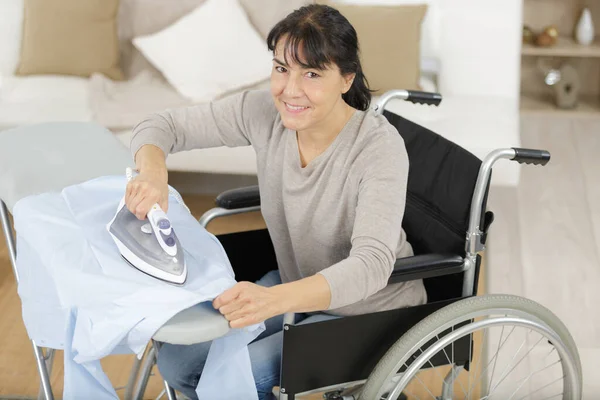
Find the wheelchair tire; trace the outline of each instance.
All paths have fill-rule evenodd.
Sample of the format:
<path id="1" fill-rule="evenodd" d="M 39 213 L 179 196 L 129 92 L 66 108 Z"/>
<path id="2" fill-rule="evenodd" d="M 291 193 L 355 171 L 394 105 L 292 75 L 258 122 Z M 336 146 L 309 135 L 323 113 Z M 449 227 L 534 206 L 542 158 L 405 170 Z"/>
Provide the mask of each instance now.
<path id="1" fill-rule="evenodd" d="M 439 334 L 461 323 L 467 323 L 461 329 L 475 324 L 472 319 L 497 315 L 505 315 L 504 319 L 511 317 L 516 321 L 531 322 L 531 325 L 540 326 L 561 342 L 556 344 L 548 339 L 547 343 L 552 345 L 559 352 L 560 360 L 564 375 L 563 398 L 580 400 L 582 388 L 582 374 L 580 358 L 574 340 L 565 325 L 548 309 L 533 301 L 522 297 L 510 295 L 484 295 L 460 300 L 441 309 L 425 318 L 404 334 L 385 354 L 370 374 L 358 398 L 360 400 L 379 400 L 387 393 L 387 400 L 395 400 L 412 377 L 398 380 L 391 392 L 386 393 L 397 373 L 407 361 L 417 362 L 419 358 L 425 355 L 421 347 L 437 337 L 439 341 Z M 569 370 L 571 375 L 573 379 L 569 379 Z M 421 355 L 415 352 L 421 350 Z M 413 375 L 418 374 L 418 369 Z M 410 365 L 405 372 L 409 371 Z"/>

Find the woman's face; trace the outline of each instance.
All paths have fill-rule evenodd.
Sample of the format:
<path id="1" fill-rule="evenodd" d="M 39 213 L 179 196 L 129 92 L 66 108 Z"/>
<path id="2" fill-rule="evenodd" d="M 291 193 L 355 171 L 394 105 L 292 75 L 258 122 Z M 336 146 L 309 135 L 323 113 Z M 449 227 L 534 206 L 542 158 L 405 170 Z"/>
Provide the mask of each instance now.
<path id="1" fill-rule="evenodd" d="M 333 115 L 339 115 L 338 111 L 342 110 L 346 105 L 341 96 L 344 93 L 348 91 L 351 86 L 354 75 L 342 76 L 336 64 L 331 64 L 327 70 L 307 69 L 298 64 L 286 65 L 285 59 L 291 62 L 292 56 L 284 57 L 284 50 L 285 40 L 281 39 L 275 49 L 271 77 L 271 92 L 276 106 L 281 116 L 284 126 L 291 130 L 300 131 L 327 126 L 327 120 Z M 298 56 L 302 57 L 302 51 Z"/>

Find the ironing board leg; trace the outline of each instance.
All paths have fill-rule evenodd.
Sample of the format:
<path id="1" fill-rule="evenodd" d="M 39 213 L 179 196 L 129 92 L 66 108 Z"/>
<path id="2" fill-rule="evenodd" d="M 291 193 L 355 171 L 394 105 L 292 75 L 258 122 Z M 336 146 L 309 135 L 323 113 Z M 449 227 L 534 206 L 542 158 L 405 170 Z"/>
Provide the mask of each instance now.
<path id="1" fill-rule="evenodd" d="M 165 392 L 167 396 L 168 400 L 177 400 L 177 397 L 173 388 L 171 388 L 166 380 L 162 380 L 165 388 Z M 161 344 L 162 343 L 152 340 L 152 345 L 154 349 L 158 352 L 160 348 Z M 155 358 L 156 360 L 156 356 L 155 354 Z"/>
<path id="2" fill-rule="evenodd" d="M 43 358 L 45 362 L 43 363 L 45 364 L 48 376 L 51 377 L 55 353 L 55 349 L 47 349 L 47 353 Z M 40 388 L 38 396 L 38 400 L 44 400 L 45 398 L 45 394 L 43 389 L 43 385 L 40 385 Z M 45 353 L 44 352 L 42 348 L 40 348 L 40 349 L 43 355 Z"/>
<path id="3" fill-rule="evenodd" d="M 133 400 L 133 394 L 134 390 L 139 374 L 140 369 L 143 361 L 146 356 L 146 348 L 144 354 L 140 359 L 134 356 L 134 362 L 127 384 L 125 388 L 124 396 L 124 400 Z"/>
<path id="4" fill-rule="evenodd" d="M 163 381 L 168 400 L 177 400 L 177 398 L 174 389 L 171 388 L 166 381 Z"/>
<path id="5" fill-rule="evenodd" d="M 41 381 L 40 394 L 41 395 L 43 394 L 45 400 L 54 400 L 54 398 L 51 387 L 50 382 L 48 370 L 45 358 L 41 347 L 38 347 L 33 339 L 32 341 L 36 362 Z"/>
<path id="6" fill-rule="evenodd" d="M 156 342 L 153 340 L 150 348 L 146 355 L 142 366 L 138 384 L 132 398 L 134 400 L 142 400 L 151 374 L 152 369 L 156 361 L 156 355 L 160 347 L 160 343 Z M 177 398 L 174 390 L 170 387 L 166 381 L 163 381 L 166 393 L 169 400 L 177 400 Z"/>
<path id="7" fill-rule="evenodd" d="M 16 267 L 16 248 L 14 240 L 14 235 L 8 214 L 8 210 L 4 201 L 0 201 L 0 218 L 8 250 L 9 250 L 9 256 L 17 284 L 19 281 L 18 271 Z M 47 366 L 42 349 L 32 340 L 32 343 L 37 366 L 41 382 L 41 391 L 44 395 L 46 400 L 54 400 L 51 388 Z"/>
<path id="8" fill-rule="evenodd" d="M 133 400 L 142 400 L 150 377 L 152 368 L 153 368 L 155 361 L 156 350 L 152 345 L 146 355 L 146 357 L 142 364 L 141 371 L 138 383 L 133 395 Z"/>

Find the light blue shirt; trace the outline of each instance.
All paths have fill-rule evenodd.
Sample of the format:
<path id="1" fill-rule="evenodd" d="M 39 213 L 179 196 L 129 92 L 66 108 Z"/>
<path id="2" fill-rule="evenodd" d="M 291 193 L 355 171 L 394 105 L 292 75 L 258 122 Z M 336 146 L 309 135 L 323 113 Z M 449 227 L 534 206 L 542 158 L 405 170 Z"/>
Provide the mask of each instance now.
<path id="1" fill-rule="evenodd" d="M 107 176 L 65 188 L 62 192 L 30 196 L 17 201 L 13 211 L 17 239 L 17 267 L 20 279 L 18 291 L 22 301 L 23 317 L 29 336 L 40 346 L 65 350 L 64 399 L 92 398 L 101 400 L 118 398 L 100 364 L 100 358 L 117 353 L 134 353 L 140 356 L 155 332 L 175 314 L 195 304 L 210 301 L 236 283 L 231 265 L 218 239 L 204 229 L 182 204 L 170 196 L 168 215 L 185 252 L 188 275 L 185 285 L 176 286 L 148 276 L 128 265 L 122 258 L 106 228 L 124 194 L 126 183 L 125 176 Z M 260 324 L 248 328 L 231 330 L 226 336 L 214 340 L 197 390 L 199 398 L 257 398 L 247 347 L 265 328 Z"/>

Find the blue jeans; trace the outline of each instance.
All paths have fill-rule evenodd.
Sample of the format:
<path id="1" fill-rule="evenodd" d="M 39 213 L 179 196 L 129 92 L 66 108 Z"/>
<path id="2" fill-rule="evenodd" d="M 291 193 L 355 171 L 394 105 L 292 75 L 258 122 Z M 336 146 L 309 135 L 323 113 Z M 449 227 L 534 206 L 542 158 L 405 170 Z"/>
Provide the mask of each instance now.
<path id="1" fill-rule="evenodd" d="M 195 391 L 210 348 L 211 342 L 206 342 L 192 345 L 175 345 L 166 343 L 161 346 L 158 356 L 157 365 L 162 376 L 169 384 L 173 388 L 181 392 L 191 399 L 198 399 Z M 283 342 L 283 314 L 264 321 L 265 329 L 248 347 L 254 379 L 260 400 L 272 399 L 272 387 L 279 385 L 281 350 Z M 320 313 L 311 315 L 303 314 L 296 314 L 296 323 L 301 324 L 316 322 L 336 318 L 335 316 Z M 274 286 L 282 282 L 278 271 L 271 271 L 255 283 L 265 287 Z"/>

